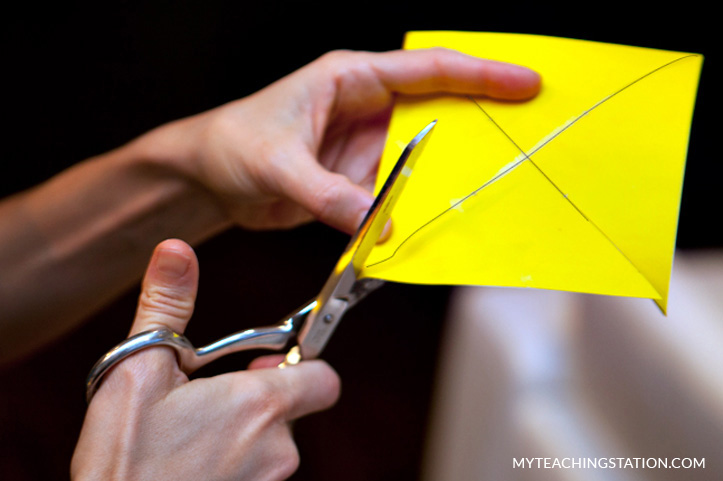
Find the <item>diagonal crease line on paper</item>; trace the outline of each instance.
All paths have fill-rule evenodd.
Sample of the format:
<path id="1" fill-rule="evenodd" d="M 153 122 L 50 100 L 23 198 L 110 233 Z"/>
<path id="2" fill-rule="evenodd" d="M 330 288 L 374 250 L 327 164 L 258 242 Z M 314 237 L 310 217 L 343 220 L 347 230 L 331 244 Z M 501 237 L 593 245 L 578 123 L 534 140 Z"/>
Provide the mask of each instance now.
<path id="1" fill-rule="evenodd" d="M 525 161 L 529 161 L 562 196 L 571 204 L 574 209 L 588 221 L 590 220 L 568 197 L 552 179 L 532 160 L 531 156 L 540 150 L 555 138 L 585 115 L 593 109 L 588 109 L 582 114 L 565 123 L 562 127 L 554 130 L 549 134 L 534 148 L 533 148 L 529 154 L 524 151 L 511 137 L 489 114 L 474 98 L 468 97 L 479 109 L 494 125 L 522 154 L 523 158 L 513 164 L 495 176 L 495 180 L 499 178 L 515 168 Z M 474 195 L 483 188 L 478 188 L 471 194 Z M 601 101 L 594 105 L 597 106 L 603 102 Z"/>
<path id="2" fill-rule="evenodd" d="M 528 155 L 474 98 L 469 97 L 486 116 L 521 153 L 523 158 L 512 165 L 509 170 L 514 169 L 527 159 L 543 177 L 548 183 L 552 185 L 573 208 L 577 212 L 589 223 L 622 255 L 638 273 L 645 277 L 635 264 L 609 236 L 589 217 L 583 212 L 541 168 L 537 163 L 532 160 L 531 156 L 538 152 L 555 138 L 593 110 L 616 95 L 651 73 L 649 73 L 610 95 L 598 102 L 592 107 L 586 110 L 581 114 L 566 123 L 561 127 L 554 130 L 533 148 Z M 476 194 L 482 189 L 478 187 L 472 195 Z M 659 296 L 661 294 L 654 288 L 653 288 Z"/>
<path id="3" fill-rule="evenodd" d="M 461 198 L 410 233 L 395 249 L 390 256 L 365 266 L 369 268 L 391 260 L 396 255 L 400 248 L 419 232 L 450 211 L 459 207 L 462 203 L 515 169 L 527 159 L 543 176 L 569 203 L 584 219 L 588 222 L 640 273 L 637 267 L 614 242 L 610 237 L 606 234 L 588 217 L 574 203 L 530 157 L 546 146 L 553 140 L 591 112 L 609 100 L 636 84 L 659 71 L 687 58 L 698 57 L 698 54 L 689 54 L 670 61 L 639 77 L 603 98 L 581 113 L 547 135 L 527 154 L 472 96 L 466 97 L 473 102 L 509 141 L 521 152 L 522 156 L 520 160 L 512 162 L 475 190 Z"/>

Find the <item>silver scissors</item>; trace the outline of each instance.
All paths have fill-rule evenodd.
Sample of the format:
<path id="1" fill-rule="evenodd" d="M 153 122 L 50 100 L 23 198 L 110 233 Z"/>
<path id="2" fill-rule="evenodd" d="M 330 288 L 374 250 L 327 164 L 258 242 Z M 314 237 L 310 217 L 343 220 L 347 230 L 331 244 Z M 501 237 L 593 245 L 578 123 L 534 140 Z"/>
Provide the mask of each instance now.
<path id="1" fill-rule="evenodd" d="M 176 350 L 180 369 L 187 374 L 227 354 L 253 349 L 283 350 L 295 340 L 295 345 L 288 351 L 281 367 L 298 363 L 301 359 L 312 359 L 319 356 L 346 311 L 383 284 L 383 280 L 359 277 L 366 260 L 381 234 L 423 148 L 436 124 L 436 119 L 422 129 L 406 146 L 367 213 L 361 225 L 344 250 L 330 276 L 317 296 L 289 315 L 276 325 L 239 331 L 206 346 L 196 349 L 186 337 L 167 328 L 144 331 L 129 338 L 101 357 L 90 371 L 86 383 L 86 400 L 90 402 L 102 379 L 109 369 L 130 355 L 142 349 L 155 346 L 168 346 Z"/>

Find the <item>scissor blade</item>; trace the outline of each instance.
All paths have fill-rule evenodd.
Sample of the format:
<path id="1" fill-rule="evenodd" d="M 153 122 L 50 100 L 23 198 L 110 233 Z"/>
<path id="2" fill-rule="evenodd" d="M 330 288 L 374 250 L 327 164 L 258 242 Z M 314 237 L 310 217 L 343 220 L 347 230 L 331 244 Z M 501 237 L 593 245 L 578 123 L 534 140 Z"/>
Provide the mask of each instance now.
<path id="1" fill-rule="evenodd" d="M 405 148 L 376 197 L 356 235 L 357 242 L 351 241 L 350 248 L 354 250 L 352 261 L 356 275 L 360 273 L 372 249 L 379 239 L 384 229 L 414 167 L 429 137 L 427 136 L 433 129 L 438 121 L 434 120 L 418 133 Z"/>
<path id="2" fill-rule="evenodd" d="M 358 279 L 365 262 L 383 230 L 415 164 L 429 133 L 436 125 L 436 119 L 418 133 L 406 147 L 388 177 L 369 210 L 362 224 L 350 241 L 316 300 L 316 305 L 309 313 L 298 335 L 298 350 L 294 351 L 300 354 L 301 358 L 308 359 L 317 357 L 326 344 L 346 310 L 382 283 L 373 279 Z"/>

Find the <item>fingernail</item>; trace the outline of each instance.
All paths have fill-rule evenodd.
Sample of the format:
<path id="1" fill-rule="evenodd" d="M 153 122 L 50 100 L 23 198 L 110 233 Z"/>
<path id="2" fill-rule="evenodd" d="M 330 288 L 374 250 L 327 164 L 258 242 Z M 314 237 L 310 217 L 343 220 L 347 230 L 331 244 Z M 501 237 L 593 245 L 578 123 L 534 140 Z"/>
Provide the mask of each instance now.
<path id="1" fill-rule="evenodd" d="M 379 244 L 381 244 L 387 241 L 391 235 L 392 229 L 392 221 L 393 220 L 389 219 L 386 224 L 377 242 Z"/>
<path id="2" fill-rule="evenodd" d="M 157 254 L 156 265 L 159 271 L 170 278 L 180 278 L 187 272 L 190 265 L 190 259 L 185 255 L 173 250 L 165 249 L 158 249 Z"/>

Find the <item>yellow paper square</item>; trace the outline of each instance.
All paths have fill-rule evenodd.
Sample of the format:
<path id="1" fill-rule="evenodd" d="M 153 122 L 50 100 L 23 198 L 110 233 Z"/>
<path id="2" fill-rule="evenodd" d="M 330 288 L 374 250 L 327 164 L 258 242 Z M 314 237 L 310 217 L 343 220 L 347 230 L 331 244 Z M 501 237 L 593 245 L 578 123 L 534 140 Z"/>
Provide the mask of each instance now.
<path id="1" fill-rule="evenodd" d="M 513 34 L 462 32 L 409 32 L 404 43 L 407 49 L 446 46 L 475 56 L 524 65 L 541 73 L 544 85 L 539 95 L 529 102 L 507 102 L 461 96 L 433 96 L 422 98 L 400 98 L 395 105 L 379 174 L 381 183 L 407 142 L 432 119 L 439 121 L 393 214 L 394 227 L 390 239 L 372 250 L 364 276 L 409 283 L 488 285 L 556 289 L 599 294 L 652 298 L 665 310 L 676 232 L 688 138 L 702 60 L 701 55 L 551 37 Z"/>

